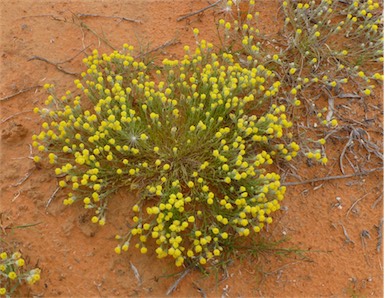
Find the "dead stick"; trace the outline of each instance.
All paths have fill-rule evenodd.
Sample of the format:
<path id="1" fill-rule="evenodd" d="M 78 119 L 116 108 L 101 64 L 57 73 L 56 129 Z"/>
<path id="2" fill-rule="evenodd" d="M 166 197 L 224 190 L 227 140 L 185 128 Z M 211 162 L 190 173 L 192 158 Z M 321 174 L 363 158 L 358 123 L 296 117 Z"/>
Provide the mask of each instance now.
<path id="1" fill-rule="evenodd" d="M 378 171 L 382 171 L 383 169 L 383 167 L 378 167 L 380 168 L 375 168 L 370 170 L 361 172 L 357 172 L 353 174 L 344 175 L 338 176 L 331 176 L 327 177 L 317 178 L 312 179 L 303 181 L 291 182 L 285 182 L 281 184 L 284 186 L 292 186 L 305 184 L 317 182 L 321 181 L 325 181 L 341 179 L 349 178 L 358 176 L 367 175 L 373 172 Z"/>
<path id="2" fill-rule="evenodd" d="M 60 71 L 66 74 L 73 75 L 77 75 L 78 73 L 71 72 L 67 71 L 59 65 L 61 63 L 56 63 L 48 60 L 45 58 L 38 56 L 31 56 L 27 61 L 35 60 L 39 60 L 45 62 L 54 66 Z"/>
<path id="3" fill-rule="evenodd" d="M 207 296 L 204 290 L 200 287 L 194 282 L 192 283 L 194 288 L 196 288 L 199 293 L 200 293 L 202 298 L 206 298 Z"/>
<path id="4" fill-rule="evenodd" d="M 363 199 L 368 195 L 371 194 L 369 193 L 371 192 L 367 193 L 360 198 L 355 201 L 348 210 L 346 214 L 346 216 L 347 218 L 349 214 L 356 204 Z"/>
<path id="5" fill-rule="evenodd" d="M 376 200 L 372 205 L 371 208 L 374 209 L 377 205 L 383 198 L 383 193 L 381 193 Z"/>
<path id="6" fill-rule="evenodd" d="M 346 239 L 345 241 L 348 243 L 353 243 L 354 245 L 354 241 L 352 241 L 349 237 L 347 232 L 343 224 L 340 224 L 343 229 L 343 232 Z"/>
<path id="7" fill-rule="evenodd" d="M 182 16 L 177 19 L 177 22 L 181 21 L 192 16 L 202 13 L 202 12 L 211 8 L 219 4 L 222 0 L 219 0 L 215 2 L 216 3 L 210 4 L 210 5 L 206 7 L 191 13 Z"/>
<path id="8" fill-rule="evenodd" d="M 380 252 L 382 243 L 383 233 L 383 219 L 381 219 L 379 225 L 377 229 L 378 233 L 378 241 L 376 247 L 377 252 Z"/>
<path id="9" fill-rule="evenodd" d="M 343 165 L 343 159 L 347 149 L 352 143 L 353 145 L 353 134 L 354 130 L 352 130 L 350 134 L 348 142 L 347 142 L 342 151 L 340 157 L 339 161 L 340 167 L 342 174 L 346 175 L 345 174 L 345 173 Z"/>
<path id="10" fill-rule="evenodd" d="M 179 41 L 175 39 L 171 39 L 173 40 L 170 40 L 159 46 L 149 51 L 142 54 L 136 56 L 135 58 L 137 58 L 148 55 L 148 54 L 152 53 L 169 46 L 179 43 Z"/>
<path id="11" fill-rule="evenodd" d="M 33 112 L 32 110 L 30 111 L 23 111 L 12 115 L 6 118 L 1 120 L 0 123 L 0 124 L 4 123 L 9 120 L 19 115 L 27 113 Z"/>
<path id="12" fill-rule="evenodd" d="M 69 62 L 70 62 L 79 55 L 89 48 L 90 48 L 91 45 L 87 45 L 89 46 L 85 47 L 73 56 L 70 58 L 66 60 L 61 62 L 57 62 L 57 64 L 63 64 Z"/>
<path id="13" fill-rule="evenodd" d="M 130 264 L 132 271 L 133 271 L 136 278 L 138 282 L 139 287 L 142 283 L 142 281 L 139 273 L 137 269 L 133 264 L 131 261 Z"/>
<path id="14" fill-rule="evenodd" d="M 13 94 L 6 96 L 2 98 L 0 98 L 0 101 L 5 101 L 10 99 L 20 94 L 30 91 L 30 90 L 42 87 L 41 85 L 37 85 L 35 86 L 29 87 L 21 90 Z"/>
<path id="15" fill-rule="evenodd" d="M 138 23 L 142 23 L 142 21 L 140 20 L 133 19 L 125 17 L 117 16 L 106 16 L 95 14 L 77 14 L 75 15 L 79 18 L 93 17 L 110 18 L 121 19 L 119 20 L 123 21 Z"/>
<path id="16" fill-rule="evenodd" d="M 100 36 L 97 32 L 90 28 L 87 24 L 83 22 L 78 18 L 78 19 L 80 23 L 80 28 L 84 28 L 91 32 L 93 34 L 98 38 L 100 44 L 100 40 L 101 40 L 112 49 L 115 50 L 117 49 L 105 38 Z"/>
<path id="17" fill-rule="evenodd" d="M 11 185 L 11 186 L 15 187 L 20 185 L 26 181 L 32 174 L 36 168 L 35 166 L 34 168 L 30 169 L 24 177 L 15 184 Z"/>
<path id="18" fill-rule="evenodd" d="M 55 197 L 60 188 L 59 185 L 52 194 L 49 199 L 46 205 L 46 211 L 52 201 Z"/>
<path id="19" fill-rule="evenodd" d="M 35 15 L 25 16 L 21 17 L 21 19 L 29 18 L 40 17 L 50 17 L 54 20 L 61 21 L 65 21 L 65 17 L 64 19 L 60 19 L 60 18 L 61 17 L 50 14 L 43 14 L 39 15 Z"/>
<path id="20" fill-rule="evenodd" d="M 170 295 L 176 288 L 178 285 L 182 280 L 190 271 L 192 269 L 188 268 L 182 273 L 182 274 L 173 284 L 168 290 L 166 293 L 166 296 Z"/>

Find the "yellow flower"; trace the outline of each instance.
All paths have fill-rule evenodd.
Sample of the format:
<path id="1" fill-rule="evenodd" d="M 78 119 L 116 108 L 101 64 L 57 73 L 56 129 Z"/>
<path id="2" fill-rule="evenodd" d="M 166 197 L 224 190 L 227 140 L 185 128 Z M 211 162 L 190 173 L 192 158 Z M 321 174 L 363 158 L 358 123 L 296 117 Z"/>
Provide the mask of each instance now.
<path id="1" fill-rule="evenodd" d="M 12 280 L 16 279 L 17 278 L 17 274 L 13 271 L 12 271 L 8 273 L 8 277 Z"/>
<path id="2" fill-rule="evenodd" d="M 121 247 L 120 246 L 116 246 L 114 250 L 115 250 L 115 253 L 120 254 L 121 252 Z"/>
<path id="3" fill-rule="evenodd" d="M 333 127 L 337 126 L 338 122 L 336 119 L 334 119 L 330 122 Z"/>
<path id="4" fill-rule="evenodd" d="M 323 165 L 327 165 L 326 164 L 328 161 L 327 157 L 323 157 L 321 160 L 321 162 Z"/>

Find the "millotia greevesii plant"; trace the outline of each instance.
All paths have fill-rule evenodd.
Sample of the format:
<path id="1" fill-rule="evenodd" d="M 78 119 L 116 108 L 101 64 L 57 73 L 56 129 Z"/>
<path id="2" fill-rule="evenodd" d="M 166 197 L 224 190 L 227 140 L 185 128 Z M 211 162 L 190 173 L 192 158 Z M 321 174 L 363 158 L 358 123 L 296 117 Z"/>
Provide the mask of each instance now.
<path id="1" fill-rule="evenodd" d="M 185 56 L 180 60 L 165 60 L 158 70 L 150 70 L 144 63 L 133 58 L 131 46 L 125 45 L 123 51 L 100 55 L 96 50 L 84 61 L 89 68 L 82 74 L 83 80 L 74 81 L 79 91 L 74 95 L 68 91 L 64 97 L 56 97 L 52 84 L 45 86 L 51 94 L 46 102 L 46 108 L 34 109 L 45 121 L 42 125 L 43 131 L 33 137 L 35 148 L 48 154 L 49 162 L 57 166 L 55 173 L 61 179 L 59 185 L 69 190 L 65 206 L 81 201 L 87 209 L 96 209 L 91 222 L 105 225 L 107 204 L 117 190 L 126 187 L 137 190 L 139 197 L 133 208 L 132 226 L 126 235 L 116 236 L 120 244 L 114 249 L 118 254 L 134 245 L 143 253 L 155 246 L 147 244 L 155 241 L 158 258 L 172 256 L 177 266 L 187 263 L 202 264 L 221 256 L 223 252 L 235 239 L 257 233 L 267 224 L 272 222 L 272 213 L 280 208 L 285 191 L 271 165 L 279 158 L 289 161 L 296 156 L 300 146 L 284 137 L 286 129 L 292 127 L 285 114 L 285 106 L 271 105 L 270 100 L 277 94 L 280 83 L 274 79 L 273 73 L 262 65 L 253 64 L 246 68 L 235 62 L 231 53 L 214 54 L 213 45 L 202 40 L 193 53 L 185 45 Z M 41 161 L 37 155 L 35 161 Z"/>

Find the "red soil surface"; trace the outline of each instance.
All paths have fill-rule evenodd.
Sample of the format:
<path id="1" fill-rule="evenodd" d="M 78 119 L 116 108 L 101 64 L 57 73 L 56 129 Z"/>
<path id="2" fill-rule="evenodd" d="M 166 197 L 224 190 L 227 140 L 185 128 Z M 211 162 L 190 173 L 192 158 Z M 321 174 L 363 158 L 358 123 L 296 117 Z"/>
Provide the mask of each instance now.
<path id="1" fill-rule="evenodd" d="M 193 27 L 199 27 L 202 38 L 216 41 L 215 19 L 220 17 L 221 8 L 217 7 L 180 22 L 176 21 L 178 17 L 207 6 L 207 1 L 126 0 L 118 1 L 1 1 L 0 92 L 1 171 L 0 176 L 0 237 L 27 256 L 28 264 L 42 268 L 41 281 L 32 287 L 22 289 L 22 295 L 30 296 L 93 297 L 129 296 L 150 297 L 163 296 L 180 275 L 172 275 L 182 271 L 166 260 L 158 260 L 153 253 L 142 255 L 134 249 L 119 256 L 114 253 L 115 234 L 124 228 L 134 194 L 120 193 L 111 201 L 108 225 L 101 228 L 93 225 L 88 214 L 80 204 L 67 208 L 62 205 L 63 196 L 59 191 L 47 208 L 47 203 L 58 185 L 50 166 L 37 169 L 31 159 L 30 147 L 32 134 L 38 133 L 42 120 L 31 111 L 36 106 L 42 107 L 47 96 L 40 86 L 46 83 L 54 83 L 59 94 L 73 87 L 73 81 L 77 76 L 62 72 L 79 73 L 84 70 L 81 59 L 93 48 L 107 53 L 127 42 L 145 52 L 175 39 L 179 42 L 153 53 L 160 57 L 179 57 L 183 44 L 194 46 Z M 383 261 L 382 248 L 377 252 L 378 232 L 376 228 L 383 217 L 383 176 L 380 170 L 367 175 L 345 179 L 325 181 L 288 187 L 286 198 L 283 202 L 285 209 L 275 216 L 275 222 L 265 236 L 273 241 L 288 238 L 280 247 L 303 249 L 306 260 L 294 254 L 284 259 L 272 253 L 235 261 L 227 269 L 227 274 L 221 271 L 208 277 L 198 272 L 191 272 L 181 281 L 172 295 L 176 297 L 201 297 L 203 293 L 209 297 L 348 297 L 383 297 Z M 371 119 L 365 126 L 374 143 L 381 147 L 382 139 L 382 94 L 378 86 L 375 96 L 366 102 L 368 110 L 364 112 L 360 102 L 351 102 L 349 114 L 356 120 Z M 330 162 L 327 167 L 308 167 L 302 161 L 295 165 L 298 169 L 297 174 L 303 179 L 340 175 L 339 158 L 346 139 L 335 139 L 327 146 Z M 278 2 L 273 1 L 257 1 L 261 15 L 260 31 L 276 34 Z M 356 141 L 355 153 L 347 152 L 353 163 L 356 156 L 367 154 Z M 377 163 L 374 154 L 362 164 L 368 169 Z M 137 23 L 106 16 L 118 16 L 141 20 Z M 141 277 L 141 284 L 135 277 L 131 264 L 135 266 Z M 56 66 L 35 58 L 40 57 L 55 63 L 67 61 Z M 17 225 L 38 224 L 30 228 L 16 229 Z M 32 88 L 8 99 L 3 98 L 28 88 Z M 285 181 L 299 181 L 292 175 L 288 174 Z M 353 172 L 345 160 L 346 174 Z M 79 18 L 78 14 L 100 15 Z M 370 237 L 361 237 L 364 230 L 369 232 Z M 344 230 L 352 242 L 347 241 Z"/>

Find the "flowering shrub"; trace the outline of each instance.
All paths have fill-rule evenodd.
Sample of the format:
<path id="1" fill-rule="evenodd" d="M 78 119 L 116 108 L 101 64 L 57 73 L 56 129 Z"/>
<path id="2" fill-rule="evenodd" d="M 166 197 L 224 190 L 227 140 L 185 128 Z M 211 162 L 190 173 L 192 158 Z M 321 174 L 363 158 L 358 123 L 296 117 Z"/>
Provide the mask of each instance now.
<path id="1" fill-rule="evenodd" d="M 31 285 L 40 280 L 40 269 L 36 268 L 28 271 L 25 267 L 25 261 L 21 256 L 20 252 L 15 252 L 10 256 L 4 251 L 0 253 L 0 296 L 10 297 L 23 282 Z"/>
<path id="2" fill-rule="evenodd" d="M 202 264 L 222 254 L 227 245 L 239 237 L 245 237 L 258 232 L 267 224 L 272 223 L 272 213 L 280 208 L 280 201 L 284 198 L 285 188 L 280 185 L 280 177 L 271 166 L 278 158 L 289 161 L 298 154 L 299 146 L 284 135 L 292 125 L 285 114 L 286 106 L 270 104 L 271 96 L 277 95 L 280 84 L 271 71 L 253 61 L 248 67 L 241 66 L 230 53 L 215 54 L 212 44 L 202 40 L 193 52 L 185 45 L 185 56 L 180 60 L 165 60 L 158 70 L 149 69 L 144 63 L 133 58 L 132 47 L 125 44 L 122 52 L 100 55 L 96 50 L 84 61 L 88 68 L 82 75 L 83 81 L 75 80 L 75 84 L 80 93 L 75 95 L 68 91 L 65 96 L 57 97 L 51 84 L 44 87 L 51 93 L 46 102 L 46 108 L 34 109 L 45 121 L 39 134 L 33 136 L 33 146 L 40 151 L 48 154 L 49 162 L 56 165 L 55 173 L 61 179 L 58 185 L 69 190 L 65 205 L 82 202 L 85 208 L 96 210 L 91 222 L 101 225 L 106 223 L 108 201 L 119 188 L 130 187 L 140 192 L 140 198 L 133 208 L 133 225 L 126 235 L 116 236 L 120 243 L 114 250 L 119 254 L 133 244 L 144 254 L 150 247 L 147 242 L 155 242 L 158 258 L 172 256 L 177 266 L 187 263 Z M 41 157 L 35 156 L 35 162 L 39 162 Z"/>

